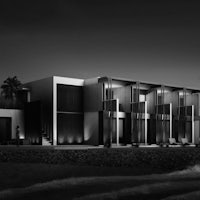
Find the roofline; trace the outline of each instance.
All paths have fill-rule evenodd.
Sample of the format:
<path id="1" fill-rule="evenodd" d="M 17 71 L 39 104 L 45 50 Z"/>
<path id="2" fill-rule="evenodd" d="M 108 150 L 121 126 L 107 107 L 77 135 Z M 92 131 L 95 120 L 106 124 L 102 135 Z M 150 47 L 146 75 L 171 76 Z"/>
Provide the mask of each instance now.
<path id="1" fill-rule="evenodd" d="M 122 81 L 133 82 L 137 83 L 135 82 L 140 82 L 142 84 L 151 85 L 158 86 L 158 87 L 163 85 L 170 88 L 178 89 L 182 90 L 184 88 L 188 90 L 192 90 L 198 92 L 200 92 L 200 89 L 198 88 L 190 88 L 182 86 L 178 86 L 170 85 L 167 84 L 167 85 L 163 83 L 158 83 L 160 84 L 153 82 L 145 82 L 137 80 L 135 80 L 127 78 L 116 77 L 108 76 L 103 76 L 99 78 L 103 78 L 110 77 L 112 79 Z"/>
<path id="2" fill-rule="evenodd" d="M 109 76 L 99 76 L 97 77 L 91 77 L 93 78 L 97 78 L 98 80 L 101 79 L 109 77 L 112 79 L 122 81 L 130 82 L 134 83 L 139 82 L 146 85 L 159 87 L 163 85 L 170 88 L 174 89 L 181 90 L 184 88 L 188 90 L 189 90 L 193 91 L 197 93 L 200 92 L 200 89 L 198 88 L 192 88 L 181 86 L 167 85 L 169 84 L 165 85 L 164 83 L 158 83 L 160 84 L 153 82 L 147 82 L 136 80 L 131 79 L 129 78 L 125 78 Z M 53 79 L 54 77 L 61 78 L 65 78 L 76 79 L 82 81 L 84 81 L 88 79 L 89 78 L 84 79 L 68 77 L 64 76 L 51 76 L 49 77 L 43 78 L 36 80 L 24 83 L 21 85 L 26 85 L 26 84 L 41 80 L 51 78 Z"/>

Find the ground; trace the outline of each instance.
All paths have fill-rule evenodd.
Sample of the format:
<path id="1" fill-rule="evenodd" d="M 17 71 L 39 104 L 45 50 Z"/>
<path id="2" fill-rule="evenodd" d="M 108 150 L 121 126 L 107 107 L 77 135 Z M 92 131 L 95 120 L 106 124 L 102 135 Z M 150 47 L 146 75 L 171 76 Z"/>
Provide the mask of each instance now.
<path id="1" fill-rule="evenodd" d="M 57 199 L 96 199 L 159 199 L 200 199 L 200 167 L 197 165 L 192 168 L 186 170 L 164 174 L 157 172 L 152 172 L 147 169 L 112 167 L 99 167 L 87 166 L 69 165 L 67 164 L 63 165 L 45 164 L 13 163 L 0 163 L 0 199 Z"/>

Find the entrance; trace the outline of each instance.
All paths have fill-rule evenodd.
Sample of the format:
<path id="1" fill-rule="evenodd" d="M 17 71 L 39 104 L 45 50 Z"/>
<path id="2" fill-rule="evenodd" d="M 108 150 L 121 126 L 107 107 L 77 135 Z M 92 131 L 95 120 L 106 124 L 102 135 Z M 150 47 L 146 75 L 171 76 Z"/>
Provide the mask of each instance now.
<path id="1" fill-rule="evenodd" d="M 135 102 L 131 103 L 131 143 L 134 144 L 141 144 L 139 143 L 147 144 L 147 101 L 143 101 L 145 102 Z"/>
<path id="2" fill-rule="evenodd" d="M 105 145 L 109 145 L 114 144 L 118 145 L 121 143 L 122 145 L 125 141 L 124 140 L 124 125 L 125 127 L 124 119 L 126 118 L 121 118 L 114 116 L 115 114 L 108 111 L 103 111 L 103 115 L 102 119 L 103 127 L 102 131 L 103 139 L 103 144 Z"/>
<path id="3" fill-rule="evenodd" d="M 116 125 L 117 121 L 116 123 L 116 118 L 114 118 L 112 123 L 112 142 L 113 144 L 117 144 L 117 134 Z M 119 137 L 118 135 L 119 139 L 119 143 L 124 143 L 123 134 L 124 127 L 123 124 L 124 126 L 123 120 L 121 117 L 118 122 L 119 124 Z"/>
<path id="4" fill-rule="evenodd" d="M 0 117 L 0 144 L 6 144 L 7 142 L 7 141 L 11 140 L 11 118 L 9 117 Z"/>
<path id="5" fill-rule="evenodd" d="M 30 140 L 31 144 L 41 144 L 41 102 L 39 101 L 33 101 L 35 102 L 30 102 L 25 104 L 25 123 L 26 139 Z"/>

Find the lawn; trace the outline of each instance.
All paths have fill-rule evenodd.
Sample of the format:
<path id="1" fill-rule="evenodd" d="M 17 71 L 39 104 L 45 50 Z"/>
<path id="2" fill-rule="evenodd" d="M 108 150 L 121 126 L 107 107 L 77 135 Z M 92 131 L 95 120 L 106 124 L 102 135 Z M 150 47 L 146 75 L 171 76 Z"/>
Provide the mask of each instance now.
<path id="1" fill-rule="evenodd" d="M 200 168 L 197 164 L 195 167 L 182 171 L 164 174 L 149 174 L 151 173 L 148 169 L 120 167 L 103 167 L 83 166 L 64 164 L 63 165 L 31 163 L 0 163 L 0 199 L 49 199 L 72 199 L 83 200 L 114 199 L 162 199 L 200 199 Z"/>
<path id="2" fill-rule="evenodd" d="M 116 167 L 104 167 L 90 166 L 66 164 L 56 164 L 34 163 L 11 163 L 13 162 L 5 163 L 0 163 L 0 190 L 9 188 L 22 187 L 33 185 L 32 184 L 50 181 L 56 179 L 62 179 L 72 177 L 83 177 L 106 176 L 134 176 L 138 175 L 151 174 L 153 171 L 147 168 L 143 169 L 144 168 Z M 152 173 L 162 173 L 158 170 Z"/>
<path id="3" fill-rule="evenodd" d="M 6 147 L 0 149 L 0 199 L 38 199 L 36 200 L 45 199 L 51 200 L 56 199 L 75 199 L 82 200 L 115 199 L 119 200 L 128 199 L 154 199 L 186 199 L 190 200 L 195 199 L 200 199 L 200 148 L 155 148 L 150 149 L 140 148 L 114 149 L 69 150 L 38 149 L 20 148 L 12 148 Z M 188 166 L 195 166 L 189 169 Z"/>

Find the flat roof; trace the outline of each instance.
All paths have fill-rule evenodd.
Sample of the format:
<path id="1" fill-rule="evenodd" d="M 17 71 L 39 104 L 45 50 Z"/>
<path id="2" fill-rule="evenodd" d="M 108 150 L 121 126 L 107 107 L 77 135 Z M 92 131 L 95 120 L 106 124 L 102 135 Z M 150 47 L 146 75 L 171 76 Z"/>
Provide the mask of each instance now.
<path id="1" fill-rule="evenodd" d="M 95 78 L 95 79 L 102 80 L 108 78 L 108 77 L 114 80 L 119 81 L 127 82 L 127 84 L 136 84 L 138 81 L 141 85 L 142 84 L 149 86 L 151 88 L 161 87 L 163 85 L 166 87 L 170 88 L 174 90 L 182 90 L 184 88 L 187 90 L 189 90 L 193 92 L 194 93 L 199 93 L 200 91 L 200 89 L 196 88 L 192 88 L 181 86 L 168 85 L 168 84 L 161 83 L 157 84 L 159 83 L 148 82 L 136 80 L 131 79 L 127 78 L 116 77 L 110 76 L 112 77 L 108 76 L 94 77 L 86 79 L 74 78 L 63 76 L 52 76 L 50 77 L 44 78 L 37 80 L 29 82 L 22 84 L 23 85 L 27 85 L 25 84 L 29 83 L 50 78 L 57 77 L 55 78 L 66 79 L 64 78 L 68 79 L 72 79 L 76 80 L 83 81 Z"/>
<path id="2" fill-rule="evenodd" d="M 184 87 L 186 90 L 190 90 L 195 93 L 196 93 L 200 92 L 200 89 L 194 88 L 190 88 L 182 86 L 183 87 L 179 86 L 170 85 L 162 83 L 161 84 L 150 82 L 145 82 L 137 80 L 130 79 L 126 78 L 116 77 L 109 77 L 110 78 L 114 80 L 123 81 L 132 83 L 136 83 L 139 82 L 141 84 L 145 84 L 151 87 L 159 87 L 163 85 L 166 87 L 173 88 L 171 89 L 178 90 L 182 90 Z M 104 77 L 100 77 L 100 79 L 109 78 L 107 77 L 109 76 L 102 76 Z"/>

